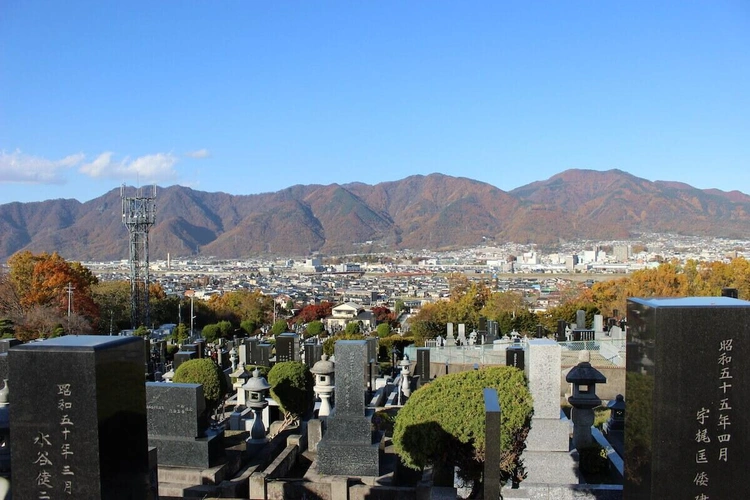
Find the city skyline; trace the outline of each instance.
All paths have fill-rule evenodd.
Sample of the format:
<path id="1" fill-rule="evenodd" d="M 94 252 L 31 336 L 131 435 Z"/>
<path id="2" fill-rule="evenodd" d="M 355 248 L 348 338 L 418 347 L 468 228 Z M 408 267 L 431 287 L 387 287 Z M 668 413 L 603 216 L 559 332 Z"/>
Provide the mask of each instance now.
<path id="1" fill-rule="evenodd" d="M 232 1 L 220 4 L 132 2 L 120 7 L 78 0 L 67 4 L 8 2 L 0 19 L 0 158 L 0 204 L 72 197 L 85 202 L 123 184 L 186 185 L 202 191 L 247 194 L 277 191 L 296 184 L 366 183 L 371 185 L 435 172 L 478 180 L 507 191 L 570 169 L 621 170 L 645 179 L 685 182 L 697 188 L 750 191 L 750 145 L 746 139 L 750 126 L 750 53 L 750 7 L 742 2 L 590 4 L 581 2 L 520 4 L 491 2 L 408 4 L 248 4 Z"/>

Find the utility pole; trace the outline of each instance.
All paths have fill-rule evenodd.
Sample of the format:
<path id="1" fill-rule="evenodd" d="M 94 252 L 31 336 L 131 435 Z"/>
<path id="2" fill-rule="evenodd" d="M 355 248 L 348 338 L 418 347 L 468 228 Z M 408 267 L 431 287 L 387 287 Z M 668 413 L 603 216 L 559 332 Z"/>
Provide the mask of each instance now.
<path id="1" fill-rule="evenodd" d="M 194 333 L 194 306 L 193 302 L 194 298 L 194 295 L 191 295 L 190 324 L 190 333 L 191 341 L 192 341 Z"/>
<path id="2" fill-rule="evenodd" d="M 66 288 L 68 295 L 67 313 L 67 317 L 70 318 L 71 314 L 72 306 L 72 297 L 74 288 L 70 282 L 69 282 L 67 287 Z"/>

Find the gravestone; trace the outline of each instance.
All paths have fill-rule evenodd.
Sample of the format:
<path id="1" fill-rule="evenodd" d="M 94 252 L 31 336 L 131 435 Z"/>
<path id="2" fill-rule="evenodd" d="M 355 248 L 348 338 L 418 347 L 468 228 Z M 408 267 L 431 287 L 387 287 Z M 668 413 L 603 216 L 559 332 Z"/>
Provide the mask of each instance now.
<path id="1" fill-rule="evenodd" d="M 582 330 L 586 329 L 586 312 L 583 310 L 578 309 L 576 313 L 576 327 L 577 329 Z"/>
<path id="2" fill-rule="evenodd" d="M 578 482 L 575 472 L 575 465 L 569 453 L 569 441 L 570 421 L 562 418 L 560 393 L 561 381 L 561 347 L 557 342 L 547 339 L 532 339 L 528 341 L 524 368 L 533 402 L 534 410 L 530 429 L 522 456 L 528 474 L 526 480 L 530 483 L 559 484 L 569 484 Z"/>
<path id="3" fill-rule="evenodd" d="M 557 333 L 556 338 L 557 342 L 565 342 L 566 340 L 566 330 L 567 324 L 565 320 L 558 320 L 557 329 Z"/>
<path id="4" fill-rule="evenodd" d="M 174 383 L 167 384 L 148 382 L 146 386 L 146 406 L 148 417 L 148 444 L 158 449 L 158 464 L 162 466 L 173 466 L 205 469 L 213 466 L 223 453 L 223 432 L 208 429 L 208 418 L 202 384 Z"/>
<path id="5" fill-rule="evenodd" d="M 198 358 L 204 358 L 206 355 L 205 351 L 206 349 L 206 341 L 203 339 L 199 339 L 194 342 L 195 350 L 196 354 Z"/>
<path id="6" fill-rule="evenodd" d="M 367 343 L 367 360 L 368 362 L 365 368 L 365 381 L 366 385 L 370 391 L 374 391 L 377 377 L 379 374 L 379 365 L 377 361 L 378 349 L 378 337 L 371 336 L 364 339 Z"/>
<path id="7" fill-rule="evenodd" d="M 245 365 L 249 365 L 251 359 L 250 352 L 250 348 L 246 341 L 250 339 L 239 339 L 238 343 L 237 348 L 239 363 Z"/>
<path id="8" fill-rule="evenodd" d="M 483 486 L 484 499 L 493 499 L 500 498 L 500 466 L 502 453 L 501 440 L 501 410 L 496 389 L 488 388 L 483 388 L 483 394 L 485 417 L 485 452 Z"/>
<path id="9" fill-rule="evenodd" d="M 427 383 L 431 380 L 430 368 L 430 348 L 416 348 L 417 356 L 417 361 L 416 370 L 415 374 L 419 377 L 419 384 L 420 386 Z"/>
<path id="10" fill-rule="evenodd" d="M 379 440 L 371 430 L 371 415 L 367 415 L 365 409 L 365 387 L 363 371 L 366 363 L 367 347 L 365 340 L 339 340 L 335 345 L 336 372 L 335 395 L 336 405 L 327 420 L 327 431 L 318 445 L 317 469 L 320 474 L 333 475 L 368 476 L 379 476 Z"/>
<path id="11" fill-rule="evenodd" d="M 288 333 L 283 333 L 276 336 L 276 362 L 298 361 L 299 351 L 299 337 L 296 333 L 286 332 Z"/>
<path id="12" fill-rule="evenodd" d="M 487 344 L 492 345 L 495 340 L 497 340 L 499 331 L 498 322 L 493 320 L 487 320 L 487 334 L 485 337 L 484 343 Z"/>
<path id="13" fill-rule="evenodd" d="M 482 316 L 480 316 L 478 320 L 477 334 L 480 341 L 481 343 L 483 337 L 486 337 L 488 329 L 487 328 L 487 321 L 486 317 Z"/>
<path id="14" fill-rule="evenodd" d="M 255 338 L 249 338 L 245 340 L 245 344 L 247 349 L 247 358 L 245 364 L 247 365 L 256 364 L 255 359 L 257 355 L 256 351 L 259 344 L 259 339 Z"/>
<path id="15" fill-rule="evenodd" d="M 452 322 L 448 322 L 447 325 L 445 344 L 446 347 L 451 347 L 455 346 L 454 330 L 453 329 L 454 326 Z"/>
<path id="16" fill-rule="evenodd" d="M 518 342 L 514 342 L 506 348 L 506 366 L 511 366 L 519 369 L 523 371 L 525 367 L 524 360 L 524 353 L 523 346 Z"/>
<path id="17" fill-rule="evenodd" d="M 176 371 L 179 366 L 184 362 L 193 359 L 197 359 L 197 355 L 196 351 L 192 350 L 181 350 L 174 354 L 173 365 L 173 370 Z"/>
<path id="18" fill-rule="evenodd" d="M 13 498 L 17 500 L 46 498 L 115 499 L 140 499 L 153 498 L 150 487 L 146 408 L 143 339 L 139 337 L 77 336 L 70 335 L 16 346 L 9 351 L 10 376 L 13 381 L 13 393 L 21 397 L 14 397 L 10 407 Z"/>
<path id="19" fill-rule="evenodd" d="M 750 302 L 726 297 L 692 297 L 663 299 L 628 299 L 626 363 L 625 470 L 624 497 L 630 499 L 688 498 L 716 499 L 739 498 L 746 485 L 747 465 L 750 461 L 750 370 L 746 364 L 750 354 Z"/>
<path id="20" fill-rule="evenodd" d="M 304 343 L 304 361 L 309 370 L 314 366 L 320 360 L 323 353 L 323 345 L 312 342 Z"/>
<path id="21" fill-rule="evenodd" d="M 254 365 L 270 367 L 271 365 L 271 361 L 272 345 L 265 343 L 260 343 L 253 347 L 253 357 L 252 364 Z"/>

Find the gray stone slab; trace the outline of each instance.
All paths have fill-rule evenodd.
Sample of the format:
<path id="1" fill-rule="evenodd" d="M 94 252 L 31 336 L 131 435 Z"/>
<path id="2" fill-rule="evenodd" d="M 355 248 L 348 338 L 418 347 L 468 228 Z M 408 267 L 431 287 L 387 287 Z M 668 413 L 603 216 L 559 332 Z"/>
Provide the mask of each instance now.
<path id="1" fill-rule="evenodd" d="M 164 383 L 148 382 L 146 386 L 146 405 L 148 420 L 148 434 L 153 435 L 192 438 L 202 437 L 208 426 L 205 401 L 202 384 L 175 383 Z"/>
<path id="2" fill-rule="evenodd" d="M 560 414 L 561 353 L 561 347 L 557 342 L 547 339 L 531 339 L 528 343 L 528 357 L 525 364 L 525 373 L 529 382 L 529 387 L 534 403 L 534 417 L 541 418 L 558 419 Z"/>
<path id="3" fill-rule="evenodd" d="M 363 416 L 365 409 L 365 395 L 366 389 L 364 368 L 367 362 L 366 357 L 367 349 L 366 342 L 362 340 L 340 340 L 335 343 L 336 376 L 335 390 L 336 416 Z"/>
<path id="4" fill-rule="evenodd" d="M 27 397 L 12 397 L 10 408 L 13 498 L 17 500 L 42 498 L 129 499 L 144 499 L 150 496 L 143 339 L 137 337 L 66 336 L 17 346 L 9 351 L 10 377 L 12 381 L 12 393 Z"/>

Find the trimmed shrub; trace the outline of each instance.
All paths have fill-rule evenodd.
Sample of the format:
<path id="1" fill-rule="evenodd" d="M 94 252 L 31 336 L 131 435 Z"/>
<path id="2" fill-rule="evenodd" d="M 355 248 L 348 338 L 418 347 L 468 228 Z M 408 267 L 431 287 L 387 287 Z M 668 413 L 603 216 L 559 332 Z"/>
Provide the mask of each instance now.
<path id="1" fill-rule="evenodd" d="M 279 334 L 284 333 L 288 330 L 288 326 L 286 320 L 280 319 L 275 321 L 271 328 L 270 333 L 271 335 L 275 336 Z"/>
<path id="2" fill-rule="evenodd" d="M 275 364 L 268 373 L 268 381 L 271 386 L 271 395 L 279 404 L 280 408 L 285 415 L 285 421 L 289 422 L 298 421 L 309 413 L 312 409 L 314 401 L 313 387 L 314 383 L 313 376 L 305 364 L 297 361 L 288 361 Z"/>
<path id="3" fill-rule="evenodd" d="M 325 329 L 323 324 L 320 320 L 316 320 L 307 324 L 306 331 L 304 335 L 305 338 L 313 336 L 320 335 Z"/>
<path id="4" fill-rule="evenodd" d="M 219 367 L 212 359 L 206 358 L 194 359 L 183 362 L 176 370 L 173 378 L 173 382 L 178 383 L 195 383 L 203 385 L 203 391 L 207 406 L 211 411 L 217 407 L 223 399 L 227 389 L 225 376 Z"/>
<path id="5" fill-rule="evenodd" d="M 391 328 L 389 324 L 387 323 L 382 323 L 378 325 L 376 329 L 378 337 L 383 338 L 390 336 L 391 332 Z"/>
<path id="6" fill-rule="evenodd" d="M 502 413 L 501 422 L 501 483 L 509 479 L 520 480 L 524 476 L 520 458 L 529 426 L 533 405 L 523 372 L 513 367 L 497 366 L 442 376 L 416 391 L 397 415 L 393 438 L 396 450 L 405 465 L 414 469 L 421 469 L 430 465 L 442 470 L 447 466 L 459 466 L 459 476 L 467 480 L 473 480 L 476 488 L 481 479 L 484 458 L 485 428 L 485 417 L 483 395 L 483 388 L 493 388 L 497 390 Z"/>

